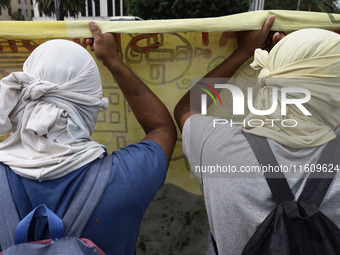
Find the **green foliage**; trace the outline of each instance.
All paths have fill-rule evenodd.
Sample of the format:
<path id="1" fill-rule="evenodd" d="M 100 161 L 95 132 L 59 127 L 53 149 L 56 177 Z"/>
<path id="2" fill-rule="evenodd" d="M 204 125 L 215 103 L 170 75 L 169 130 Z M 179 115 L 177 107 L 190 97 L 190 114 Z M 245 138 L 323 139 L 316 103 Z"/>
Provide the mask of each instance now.
<path id="1" fill-rule="evenodd" d="M 337 0 L 301 0 L 300 3 L 299 10 L 302 11 L 307 11 L 326 12 L 336 12 L 337 9 L 336 4 Z M 272 9 L 295 10 L 297 10 L 298 0 L 284 0 L 286 1 L 278 0 L 266 0 L 265 3 L 265 9 L 269 10 Z"/>
<path id="2" fill-rule="evenodd" d="M 14 12 L 13 12 L 11 16 L 11 18 L 12 20 L 21 21 L 25 20 L 25 18 L 23 14 L 18 10 Z"/>
<path id="3" fill-rule="evenodd" d="M 84 0 L 59 0 L 60 17 L 62 21 L 66 15 L 67 16 L 68 12 L 72 17 L 78 17 L 79 13 L 84 9 L 86 5 L 86 1 Z M 55 4 L 54 0 L 36 0 L 39 10 L 43 12 L 46 15 L 50 16 L 55 13 Z"/>
<path id="4" fill-rule="evenodd" d="M 0 0 L 0 8 L 7 9 L 11 8 L 11 0 Z"/>
<path id="5" fill-rule="evenodd" d="M 278 0 L 266 0 L 265 2 L 264 9 L 269 10 L 281 9 L 282 10 L 295 10 L 297 9 L 297 5 L 298 1 L 296 0 L 284 0 L 286 1 Z"/>
<path id="6" fill-rule="evenodd" d="M 139 16 L 144 19 L 166 19 L 183 18 L 214 17 L 228 15 L 248 11 L 249 5 L 249 0 L 240 0 L 236 1 L 230 0 L 209 0 L 211 1 L 203 0 L 127 0 L 126 4 L 127 6 L 127 11 L 129 15 Z"/>
<path id="7" fill-rule="evenodd" d="M 336 8 L 336 2 L 338 1 L 324 0 L 303 0 L 305 1 L 301 1 L 300 8 L 300 10 L 309 11 L 313 11 L 330 12 L 334 12 Z"/>

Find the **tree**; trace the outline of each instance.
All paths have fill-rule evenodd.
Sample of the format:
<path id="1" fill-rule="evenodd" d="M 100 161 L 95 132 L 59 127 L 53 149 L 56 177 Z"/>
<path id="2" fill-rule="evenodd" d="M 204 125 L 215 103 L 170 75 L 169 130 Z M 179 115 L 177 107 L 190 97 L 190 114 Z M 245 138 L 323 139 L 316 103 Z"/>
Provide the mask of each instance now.
<path id="1" fill-rule="evenodd" d="M 336 6 L 337 0 L 300 0 L 300 4 L 298 9 L 302 11 L 308 11 L 327 12 L 335 12 L 337 8 Z M 284 1 L 280 0 L 266 0 L 265 3 L 265 9 L 269 10 L 272 9 L 293 10 L 297 10 L 298 0 L 288 0 Z"/>
<path id="2" fill-rule="evenodd" d="M 183 18 L 214 17 L 228 15 L 248 11 L 249 5 L 249 0 L 240 0 L 236 1 L 230 0 L 211 0 L 209 1 L 203 0 L 133 0 L 128 0 L 126 4 L 127 4 L 127 11 L 129 15 L 139 16 L 144 19 L 164 19 Z"/>
<path id="3" fill-rule="evenodd" d="M 11 0 L 0 0 L 0 8 L 7 9 L 11 8 Z"/>
<path id="4" fill-rule="evenodd" d="M 300 10 L 309 11 L 314 11 L 329 12 L 334 12 L 336 9 L 336 2 L 338 1 L 324 0 L 303 0 L 305 1 L 301 1 L 300 8 L 299 8 Z"/>
<path id="5" fill-rule="evenodd" d="M 278 0 L 266 0 L 265 2 L 264 9 L 269 10 L 281 9 L 282 10 L 296 10 L 297 8 L 297 6 L 298 0 L 288 0 L 284 1 Z"/>
<path id="6" fill-rule="evenodd" d="M 21 11 L 17 10 L 18 11 L 13 12 L 11 16 L 11 18 L 12 20 L 21 21 L 25 20 L 25 18 L 23 14 L 22 15 Z"/>
<path id="7" fill-rule="evenodd" d="M 64 20 L 64 17 L 67 17 L 69 13 L 69 15 L 74 17 L 78 17 L 79 13 L 85 9 L 86 5 L 86 0 L 59 0 L 59 2 L 60 20 Z M 50 16 L 56 13 L 55 6 L 55 0 L 36 0 L 39 10 L 44 14 Z"/>

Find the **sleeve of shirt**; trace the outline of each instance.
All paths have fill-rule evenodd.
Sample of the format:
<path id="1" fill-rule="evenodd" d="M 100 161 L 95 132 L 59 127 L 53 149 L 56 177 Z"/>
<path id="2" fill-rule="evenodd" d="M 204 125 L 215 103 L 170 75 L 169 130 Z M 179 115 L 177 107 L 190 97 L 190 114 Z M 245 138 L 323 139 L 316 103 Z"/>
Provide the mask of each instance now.
<path id="1" fill-rule="evenodd" d="M 214 130 L 213 125 L 213 120 L 216 118 L 209 116 L 203 116 L 199 114 L 196 114 L 187 119 L 183 127 L 182 134 L 182 142 L 183 150 L 184 154 L 190 163 L 192 172 L 200 182 L 202 178 L 200 173 L 195 171 L 195 167 L 201 165 L 201 151 L 203 146 L 205 142 L 209 136 Z"/>
<path id="2" fill-rule="evenodd" d="M 167 159 L 164 151 L 160 145 L 153 141 L 144 141 L 127 146 L 118 151 L 114 151 L 113 155 L 117 157 L 117 161 L 113 163 L 113 169 L 115 168 L 115 164 L 118 162 L 132 190 L 135 194 L 140 203 L 142 210 L 145 211 L 154 196 L 163 185 L 166 177 L 167 169 Z"/>

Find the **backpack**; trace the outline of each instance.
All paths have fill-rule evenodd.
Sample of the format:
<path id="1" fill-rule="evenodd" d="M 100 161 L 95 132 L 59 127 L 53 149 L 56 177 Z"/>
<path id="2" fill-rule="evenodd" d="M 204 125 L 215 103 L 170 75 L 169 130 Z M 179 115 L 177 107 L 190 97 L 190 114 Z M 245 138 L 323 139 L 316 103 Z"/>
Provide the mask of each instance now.
<path id="1" fill-rule="evenodd" d="M 340 229 L 326 216 L 319 209 L 322 201 L 337 171 L 329 171 L 327 168 L 325 172 L 317 171 L 310 173 L 302 192 L 296 201 L 283 172 L 268 172 L 264 173 L 265 177 L 273 196 L 276 206 L 259 226 L 244 248 L 242 255 L 340 255 Z M 269 166 L 279 166 L 271 149 L 266 138 L 242 132 L 251 146 L 260 165 Z M 317 164 L 328 166 L 332 164 L 335 166 L 339 165 L 340 145 L 340 139 L 336 138 L 329 142 L 325 148 Z M 212 236 L 213 245 L 216 254 L 218 254 L 216 242 Z"/>
<path id="2" fill-rule="evenodd" d="M 0 244 L 3 251 L 0 255 L 17 255 L 26 254 L 33 255 L 48 254 L 79 255 L 105 255 L 105 253 L 91 241 L 80 237 L 83 231 L 99 202 L 105 189 L 110 177 L 112 169 L 112 155 L 96 160 L 87 171 L 79 188 L 69 206 L 62 220 L 45 205 L 42 204 L 33 209 L 27 216 L 20 221 L 10 190 L 4 165 L 0 163 Z M 46 217 L 51 239 L 28 242 L 28 234 L 35 230 L 30 228 L 32 222 L 39 217 Z"/>

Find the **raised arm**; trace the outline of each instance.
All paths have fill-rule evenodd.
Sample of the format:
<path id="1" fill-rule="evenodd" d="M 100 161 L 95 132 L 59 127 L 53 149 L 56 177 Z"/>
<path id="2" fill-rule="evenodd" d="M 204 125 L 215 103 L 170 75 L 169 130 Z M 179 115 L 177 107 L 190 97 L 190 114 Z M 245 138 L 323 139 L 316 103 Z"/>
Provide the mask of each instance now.
<path id="1" fill-rule="evenodd" d="M 159 99 L 123 62 L 119 55 L 119 48 L 115 34 L 109 33 L 103 34 L 98 26 L 93 22 L 89 22 L 89 27 L 94 39 L 95 40 L 87 40 L 87 43 L 91 45 L 91 50 L 94 50 L 96 55 L 109 70 L 118 84 L 138 121 L 146 133 L 144 140 L 151 140 L 157 142 L 165 151 L 169 164 L 176 140 L 176 129 L 171 116 L 165 106 Z"/>
<path id="2" fill-rule="evenodd" d="M 253 55 L 255 49 L 260 48 L 269 49 L 279 41 L 283 37 L 283 33 L 271 33 L 270 30 L 275 20 L 275 16 L 269 16 L 266 20 L 261 30 L 257 31 L 249 31 L 239 32 L 237 35 L 238 47 L 227 59 L 214 69 L 207 74 L 204 78 L 230 78 L 241 66 L 241 65 Z M 200 113 L 200 100 L 202 92 L 201 90 L 192 88 L 190 91 L 185 94 L 175 107 L 175 118 L 180 130 L 182 130 L 184 123 L 191 115 Z"/>

